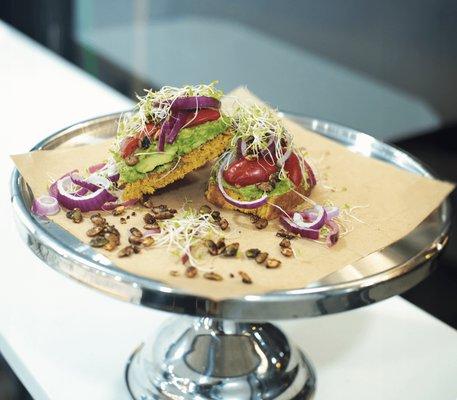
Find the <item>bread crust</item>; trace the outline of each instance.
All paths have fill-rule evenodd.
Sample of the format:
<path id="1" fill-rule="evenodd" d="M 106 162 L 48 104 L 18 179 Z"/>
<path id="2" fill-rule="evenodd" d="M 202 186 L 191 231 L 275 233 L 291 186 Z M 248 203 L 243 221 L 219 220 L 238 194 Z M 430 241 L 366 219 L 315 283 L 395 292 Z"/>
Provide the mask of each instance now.
<path id="1" fill-rule="evenodd" d="M 266 204 L 256 209 L 244 209 L 238 208 L 232 205 L 225 200 L 217 185 L 214 181 L 210 181 L 205 194 L 209 202 L 222 208 L 239 211 L 243 213 L 257 215 L 258 217 L 270 220 L 274 219 L 280 216 L 282 212 L 275 205 L 287 211 L 292 210 L 305 201 L 300 195 L 293 191 L 290 191 L 278 196 L 270 196 L 267 202 L 272 204 Z M 305 196 L 309 195 L 312 189 L 301 186 L 295 190 Z M 241 200 L 235 192 L 229 189 L 226 189 L 227 194 L 233 198 Z"/>

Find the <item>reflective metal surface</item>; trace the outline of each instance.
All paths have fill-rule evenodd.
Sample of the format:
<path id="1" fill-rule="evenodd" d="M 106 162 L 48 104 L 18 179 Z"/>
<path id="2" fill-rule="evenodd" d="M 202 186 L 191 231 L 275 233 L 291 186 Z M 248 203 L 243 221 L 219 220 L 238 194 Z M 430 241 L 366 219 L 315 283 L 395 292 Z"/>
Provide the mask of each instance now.
<path id="1" fill-rule="evenodd" d="M 432 261 L 445 245 L 450 222 L 449 203 L 445 202 L 411 233 L 401 240 L 304 288 L 261 295 L 252 295 L 234 299 L 218 301 L 196 296 L 164 285 L 160 282 L 138 276 L 121 270 L 108 260 L 52 222 L 34 217 L 29 211 L 32 195 L 17 171 L 14 171 L 11 182 L 12 200 L 21 234 L 32 250 L 51 267 L 85 284 L 123 300 L 171 312 L 198 316 L 231 319 L 242 321 L 257 321 L 315 316 L 348 310 L 378 301 L 407 290 L 428 276 L 432 269 Z M 403 152 L 355 130 L 319 120 L 289 116 L 303 126 L 339 142 L 356 152 L 383 160 L 415 173 L 430 176 L 429 171 L 419 162 Z M 53 149 L 59 147 L 72 147 L 92 143 L 112 137 L 115 133 L 119 113 L 77 124 L 50 136 L 37 145 L 34 149 Z"/>
<path id="2" fill-rule="evenodd" d="M 133 398 L 138 400 L 167 399 L 178 399 L 182 400 L 195 399 L 201 400 L 212 399 L 237 400 L 252 399 L 265 400 L 276 399 L 280 400 L 305 399 L 311 398 L 315 385 L 315 374 L 300 350 L 289 343 L 285 335 L 276 327 L 271 324 L 238 323 L 233 321 L 224 321 L 207 318 L 196 319 L 186 318 L 176 318 L 162 328 L 155 340 L 151 340 L 140 346 L 130 359 L 126 372 L 126 379 L 129 390 Z"/>

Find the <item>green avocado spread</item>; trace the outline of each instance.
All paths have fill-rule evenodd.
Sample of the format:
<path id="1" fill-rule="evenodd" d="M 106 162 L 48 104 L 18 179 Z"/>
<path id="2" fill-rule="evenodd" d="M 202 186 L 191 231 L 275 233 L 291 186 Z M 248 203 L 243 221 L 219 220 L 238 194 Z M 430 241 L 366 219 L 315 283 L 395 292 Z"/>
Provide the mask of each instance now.
<path id="1" fill-rule="evenodd" d="M 194 127 L 186 128 L 182 129 L 179 133 L 176 140 L 173 144 L 166 144 L 163 152 L 157 152 L 157 143 L 155 140 L 147 149 L 141 148 L 134 153 L 139 157 L 139 162 L 133 166 L 128 166 L 120 156 L 116 157 L 121 180 L 130 183 L 145 178 L 147 173 L 152 172 L 158 173 L 167 171 L 173 167 L 179 157 L 189 153 L 215 137 L 226 130 L 229 122 L 226 118 L 220 118 L 216 121 L 210 121 Z"/>
<path id="2" fill-rule="evenodd" d="M 238 188 L 229 184 L 223 180 L 223 186 L 226 188 L 231 190 L 240 195 L 241 198 L 245 201 L 250 201 L 255 200 L 261 197 L 265 193 L 254 185 L 250 185 L 243 187 Z M 268 192 L 268 196 L 278 196 L 288 192 L 294 187 L 293 183 L 287 178 L 277 181 L 276 185 L 272 191 Z"/>

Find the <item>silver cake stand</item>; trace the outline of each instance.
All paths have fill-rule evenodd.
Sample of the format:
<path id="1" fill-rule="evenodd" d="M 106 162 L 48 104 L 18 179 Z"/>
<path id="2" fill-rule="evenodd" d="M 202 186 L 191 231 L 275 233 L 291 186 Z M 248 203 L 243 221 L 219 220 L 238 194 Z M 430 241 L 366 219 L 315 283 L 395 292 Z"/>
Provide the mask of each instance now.
<path id="1" fill-rule="evenodd" d="M 32 194 L 18 172 L 14 170 L 11 182 L 12 201 L 20 231 L 26 243 L 38 257 L 55 270 L 107 294 L 129 302 L 173 313 L 191 315 L 193 319 L 178 317 L 161 329 L 153 341 L 142 344 L 135 350 L 126 367 L 126 383 L 133 398 L 138 400 L 161 399 L 229 399 L 233 400 L 256 399 L 308 399 L 312 397 L 316 382 L 315 372 L 303 353 L 274 325 L 265 321 L 318 316 L 345 311 L 371 304 L 407 290 L 426 278 L 433 269 L 433 261 L 447 242 L 450 219 L 450 207 L 447 200 L 412 232 L 401 240 L 304 288 L 218 301 L 193 295 L 152 280 L 124 271 L 52 222 L 34 217 L 30 212 Z M 399 167 L 420 175 L 432 176 L 425 166 L 407 154 L 360 132 L 335 124 L 308 118 L 288 116 L 303 126 L 339 142 L 355 152 L 386 161 Z M 110 138 L 115 134 L 119 113 L 77 124 L 50 136 L 35 146 L 34 150 L 81 146 Z"/>

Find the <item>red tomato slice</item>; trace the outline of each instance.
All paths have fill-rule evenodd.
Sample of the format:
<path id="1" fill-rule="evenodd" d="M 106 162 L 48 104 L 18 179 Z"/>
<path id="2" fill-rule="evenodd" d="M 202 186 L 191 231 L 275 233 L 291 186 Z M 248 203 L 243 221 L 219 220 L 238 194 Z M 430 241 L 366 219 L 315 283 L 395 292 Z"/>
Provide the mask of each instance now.
<path id="1" fill-rule="evenodd" d="M 138 138 L 134 137 L 127 137 L 122 140 L 120 147 L 120 152 L 122 157 L 125 158 L 131 155 L 138 148 L 140 144 L 140 140 Z"/>
<path id="2" fill-rule="evenodd" d="M 299 159 L 293 151 L 290 156 L 287 160 L 284 165 L 284 168 L 288 174 L 289 179 L 293 182 L 295 186 L 299 186 L 301 183 L 303 178 Z"/>
<path id="3" fill-rule="evenodd" d="M 224 180 L 231 185 L 242 187 L 262 182 L 267 182 L 269 179 L 271 174 L 277 172 L 277 167 L 263 159 L 259 159 L 249 160 L 245 158 L 241 158 L 230 165 L 228 169 L 223 172 Z"/>
<path id="4" fill-rule="evenodd" d="M 152 123 L 147 123 L 140 135 L 140 138 L 142 138 L 145 136 L 149 137 L 150 138 L 154 136 L 156 132 L 160 129 L 160 127 Z"/>
<path id="5" fill-rule="evenodd" d="M 213 109 L 200 109 L 195 116 L 195 112 L 189 112 L 186 122 L 185 126 L 188 127 L 196 126 L 205 123 L 205 122 L 214 121 L 220 118 L 220 114 L 219 110 Z"/>

